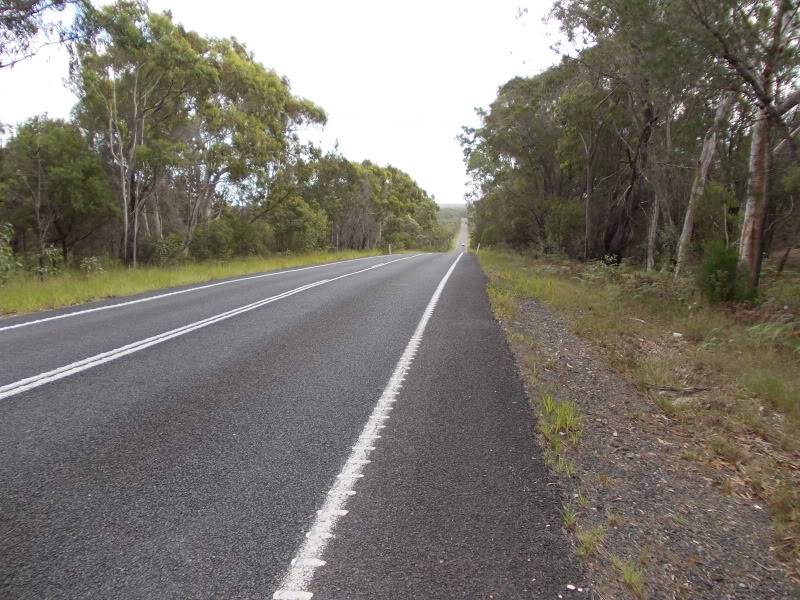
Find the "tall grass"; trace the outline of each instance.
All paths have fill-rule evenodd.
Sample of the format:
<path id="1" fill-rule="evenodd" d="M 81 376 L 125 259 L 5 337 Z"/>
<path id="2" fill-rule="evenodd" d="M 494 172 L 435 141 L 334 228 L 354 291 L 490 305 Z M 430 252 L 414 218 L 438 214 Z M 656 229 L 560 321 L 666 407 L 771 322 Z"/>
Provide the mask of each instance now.
<path id="1" fill-rule="evenodd" d="M 58 275 L 42 280 L 28 274 L 16 276 L 0 287 L 0 314 L 23 313 L 150 291 L 158 289 L 192 284 L 267 271 L 306 266 L 377 255 L 380 251 L 342 251 L 338 252 L 319 252 L 286 256 L 241 258 L 223 262 L 211 261 L 167 267 L 146 266 L 134 270 L 121 267 L 114 267 L 103 272 L 86 274 L 76 270 L 69 270 Z"/>

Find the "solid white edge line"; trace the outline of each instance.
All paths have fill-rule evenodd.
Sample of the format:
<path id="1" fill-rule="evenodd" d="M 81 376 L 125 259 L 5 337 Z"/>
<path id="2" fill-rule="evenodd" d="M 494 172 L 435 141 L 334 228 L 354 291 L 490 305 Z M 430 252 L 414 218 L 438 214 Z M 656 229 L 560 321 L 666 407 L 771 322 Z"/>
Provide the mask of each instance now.
<path id="1" fill-rule="evenodd" d="M 315 570 L 324 563 L 322 557 L 338 520 L 347 514 L 345 507 L 356 481 L 363 476 L 362 471 L 375 447 L 355 445 L 336 479 L 314 521 L 305 535 L 305 539 L 292 560 L 279 588 L 272 596 L 273 600 L 309 599 L 314 595 L 309 589 Z M 455 259 L 439 283 L 423 313 L 389 380 L 357 440 L 373 439 L 388 410 L 398 395 L 402 384 L 419 348 L 424 332 L 447 282 L 464 252 Z"/>
<path id="2" fill-rule="evenodd" d="M 310 289 L 371 270 L 419 256 L 417 254 L 374 265 L 336 277 L 321 280 L 209 317 L 123 346 L 82 359 L 55 369 L 0 386 L 0 400 L 89 369 L 188 333 L 205 327 Z"/>
<path id="3" fill-rule="evenodd" d="M 203 285 L 128 301 L 111 304 L 103 306 L 80 310 L 53 316 L 0 327 L 0 332 L 67 318 L 133 305 L 215 287 L 229 284 L 275 276 L 342 264 L 374 258 L 378 258 L 383 255 L 372 256 L 325 263 L 303 267 L 269 272 L 256 275 L 252 275 Z"/>

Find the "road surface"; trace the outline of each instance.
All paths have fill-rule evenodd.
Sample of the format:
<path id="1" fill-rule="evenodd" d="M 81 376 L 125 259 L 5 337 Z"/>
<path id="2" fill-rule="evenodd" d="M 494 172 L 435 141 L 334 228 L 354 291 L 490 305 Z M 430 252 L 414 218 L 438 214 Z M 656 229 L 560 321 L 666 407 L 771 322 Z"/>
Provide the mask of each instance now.
<path id="1" fill-rule="evenodd" d="M 458 244 L 454 253 L 382 256 L 162 292 L 0 321 L 0 598 L 306 598 L 325 599 L 408 598 L 555 598 L 579 578 L 560 530 L 559 497 L 533 441 L 530 411 L 501 332 L 492 318 L 479 265 Z"/>

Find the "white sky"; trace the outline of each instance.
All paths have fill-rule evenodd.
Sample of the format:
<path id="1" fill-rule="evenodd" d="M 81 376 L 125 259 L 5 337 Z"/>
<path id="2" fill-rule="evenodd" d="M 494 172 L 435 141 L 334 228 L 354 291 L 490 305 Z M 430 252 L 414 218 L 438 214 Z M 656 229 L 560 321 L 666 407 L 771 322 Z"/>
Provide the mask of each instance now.
<path id="1" fill-rule="evenodd" d="M 490 104 L 499 86 L 514 76 L 536 74 L 559 59 L 550 48 L 557 40 L 557 25 L 541 23 L 551 5 L 551 0 L 467 0 L 463 1 L 309 0 L 149 0 L 151 11 L 171 10 L 176 21 L 203 34 L 218 37 L 235 36 L 253 51 L 257 60 L 290 80 L 294 94 L 313 100 L 327 111 L 329 119 L 326 129 L 307 132 L 308 138 L 331 150 L 338 139 L 339 151 L 352 160 L 391 164 L 407 172 L 441 204 L 464 202 L 466 176 L 461 149 L 456 139 L 462 125 L 477 125 L 474 108 Z M 64 85 L 68 63 L 65 49 L 51 48 L 11 69 L 0 69 L 0 122 L 14 124 L 42 112 L 54 117 L 67 117 L 75 99 Z M 528 5 L 529 15 L 517 19 L 519 6 Z"/>

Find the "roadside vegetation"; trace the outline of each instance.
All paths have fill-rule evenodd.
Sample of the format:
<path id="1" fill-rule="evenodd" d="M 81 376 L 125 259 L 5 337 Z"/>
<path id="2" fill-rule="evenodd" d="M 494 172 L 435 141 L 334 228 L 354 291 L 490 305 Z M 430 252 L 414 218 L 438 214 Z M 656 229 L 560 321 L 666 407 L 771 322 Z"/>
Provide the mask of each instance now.
<path id="1" fill-rule="evenodd" d="M 448 248 L 455 232 L 439 222 L 437 202 L 406 173 L 390 165 L 351 161 L 335 151 L 326 153 L 301 139 L 300 130 L 325 126 L 325 109 L 292 93 L 287 79 L 264 65 L 236 38 L 210 38 L 187 30 L 168 13 L 151 12 L 143 1 L 122 0 L 99 7 L 82 0 L 37 0 L 4 7 L 0 27 L 0 69 L 24 59 L 46 39 L 69 44 L 71 61 L 68 78 L 78 100 L 69 121 L 37 116 L 13 126 L 3 125 L 0 147 L 0 283 L 1 311 L 25 310 L 250 271 L 287 263 L 286 255 L 326 253 L 287 261 L 295 265 L 343 252 L 366 254 L 408 249 L 439 250 Z M 48 25 L 53 14 L 69 6 L 75 20 L 55 28 Z M 117 265 L 133 268 L 148 266 L 144 274 L 125 273 Z"/>
<path id="2" fill-rule="evenodd" d="M 337 252 L 314 252 L 292 255 L 265 257 L 247 257 L 221 261 L 188 262 L 180 265 L 166 266 L 142 266 L 134 270 L 114 262 L 106 264 L 99 260 L 81 262 L 82 269 L 71 268 L 62 270 L 42 279 L 21 273 L 0 287 L 0 314 L 24 313 L 145 292 L 159 289 L 193 284 L 267 271 L 312 265 L 375 255 L 378 251 L 341 251 Z"/>
<path id="3" fill-rule="evenodd" d="M 558 0 L 550 14 L 565 36 L 562 61 L 536 76 L 516 77 L 500 86 L 496 100 L 486 109 L 478 109 L 481 126 L 464 129 L 461 139 L 467 168 L 472 177 L 470 215 L 475 245 L 531 249 L 581 260 L 636 264 L 648 272 L 667 272 L 677 279 L 703 255 L 707 261 L 706 289 L 717 300 L 745 300 L 756 295 L 765 256 L 775 257 L 774 268 L 779 271 L 800 236 L 800 155 L 797 136 L 800 127 L 800 53 L 796 44 L 800 23 L 796 3 L 780 0 L 675 0 L 667 11 L 661 1 Z"/>
<path id="4" fill-rule="evenodd" d="M 543 359 L 530 349 L 529 339 L 514 324 L 518 318 L 517 308 L 525 301 L 536 300 L 563 317 L 573 331 L 589 342 L 605 361 L 630 381 L 662 411 L 673 429 L 686 436 L 681 460 L 709 470 L 721 494 L 749 498 L 770 510 L 773 528 L 773 548 L 790 573 L 800 577 L 800 331 L 800 269 L 792 265 L 779 274 L 772 267 L 765 269 L 759 303 L 713 303 L 692 278 L 675 279 L 668 273 L 647 273 L 627 264 L 585 263 L 533 253 L 481 251 L 478 258 L 490 279 L 488 291 L 498 318 L 513 325 L 507 331 L 511 345 L 521 350 L 523 373 L 534 382 L 544 368 Z M 581 416 L 571 401 L 546 394 L 536 400 L 540 431 L 550 453 L 554 470 L 571 478 L 576 470 L 569 459 L 568 444 L 580 444 Z M 576 492 L 563 511 L 565 528 L 576 533 L 578 553 L 587 557 L 601 544 L 599 531 L 580 527 L 581 492 Z M 613 565 L 637 595 L 642 585 L 633 563 L 617 558 Z"/>
<path id="5" fill-rule="evenodd" d="M 556 0 L 550 15 L 564 35 L 561 62 L 536 75 L 514 78 L 500 86 L 494 103 L 478 112 L 480 126 L 464 128 L 461 139 L 472 184 L 469 207 L 472 241 L 481 246 L 480 261 L 490 278 L 488 292 L 528 383 L 539 418 L 539 430 L 556 471 L 570 479 L 591 476 L 595 496 L 617 485 L 636 498 L 645 513 L 657 499 L 660 511 L 671 510 L 667 495 L 641 496 L 636 488 L 620 484 L 619 477 L 648 474 L 625 460 L 649 461 L 669 478 L 671 463 L 683 461 L 684 508 L 694 503 L 724 513 L 737 504 L 714 501 L 692 478 L 698 471 L 714 481 L 722 496 L 749 499 L 754 510 L 769 509 L 773 531 L 772 548 L 794 578 L 800 576 L 800 275 L 797 252 L 800 229 L 800 157 L 797 134 L 800 129 L 800 16 L 796 3 L 780 0 L 679 0 L 671 3 L 604 0 Z M 664 570 L 642 562 L 615 538 L 615 527 L 580 507 L 583 489 L 564 508 L 565 527 L 576 534 L 576 550 L 587 558 L 604 548 L 603 530 L 620 544 L 600 562 L 635 596 L 648 586 L 672 585 Z M 588 355 L 576 371 L 565 347 L 581 351 L 587 341 L 619 375 L 594 386 L 585 369 L 604 370 Z M 752 557 L 761 550 L 755 543 L 723 566 L 731 580 L 740 569 L 760 569 Z M 674 549 L 667 526 L 631 512 L 627 515 L 659 530 L 662 546 Z M 716 522 L 678 511 L 671 514 L 680 529 Z M 689 590 L 696 594 L 713 574 L 698 565 Z M 559 421 L 579 419 L 583 425 L 575 447 L 568 439 L 571 433 Z M 608 420 L 600 408 L 569 393 L 595 393 L 607 404 Z M 616 482 L 605 474 L 581 472 L 580 458 L 587 464 L 621 473 Z M 747 534 L 759 531 L 759 519 L 742 516 L 737 522 Z M 559 337 L 564 327 L 551 315 L 560 315 L 570 327 L 570 343 Z M 606 420 L 627 431 L 607 431 Z M 552 356 L 531 345 L 535 338 Z M 726 560 L 708 550 L 707 560 Z M 652 458 L 648 446 L 663 450 Z"/>

